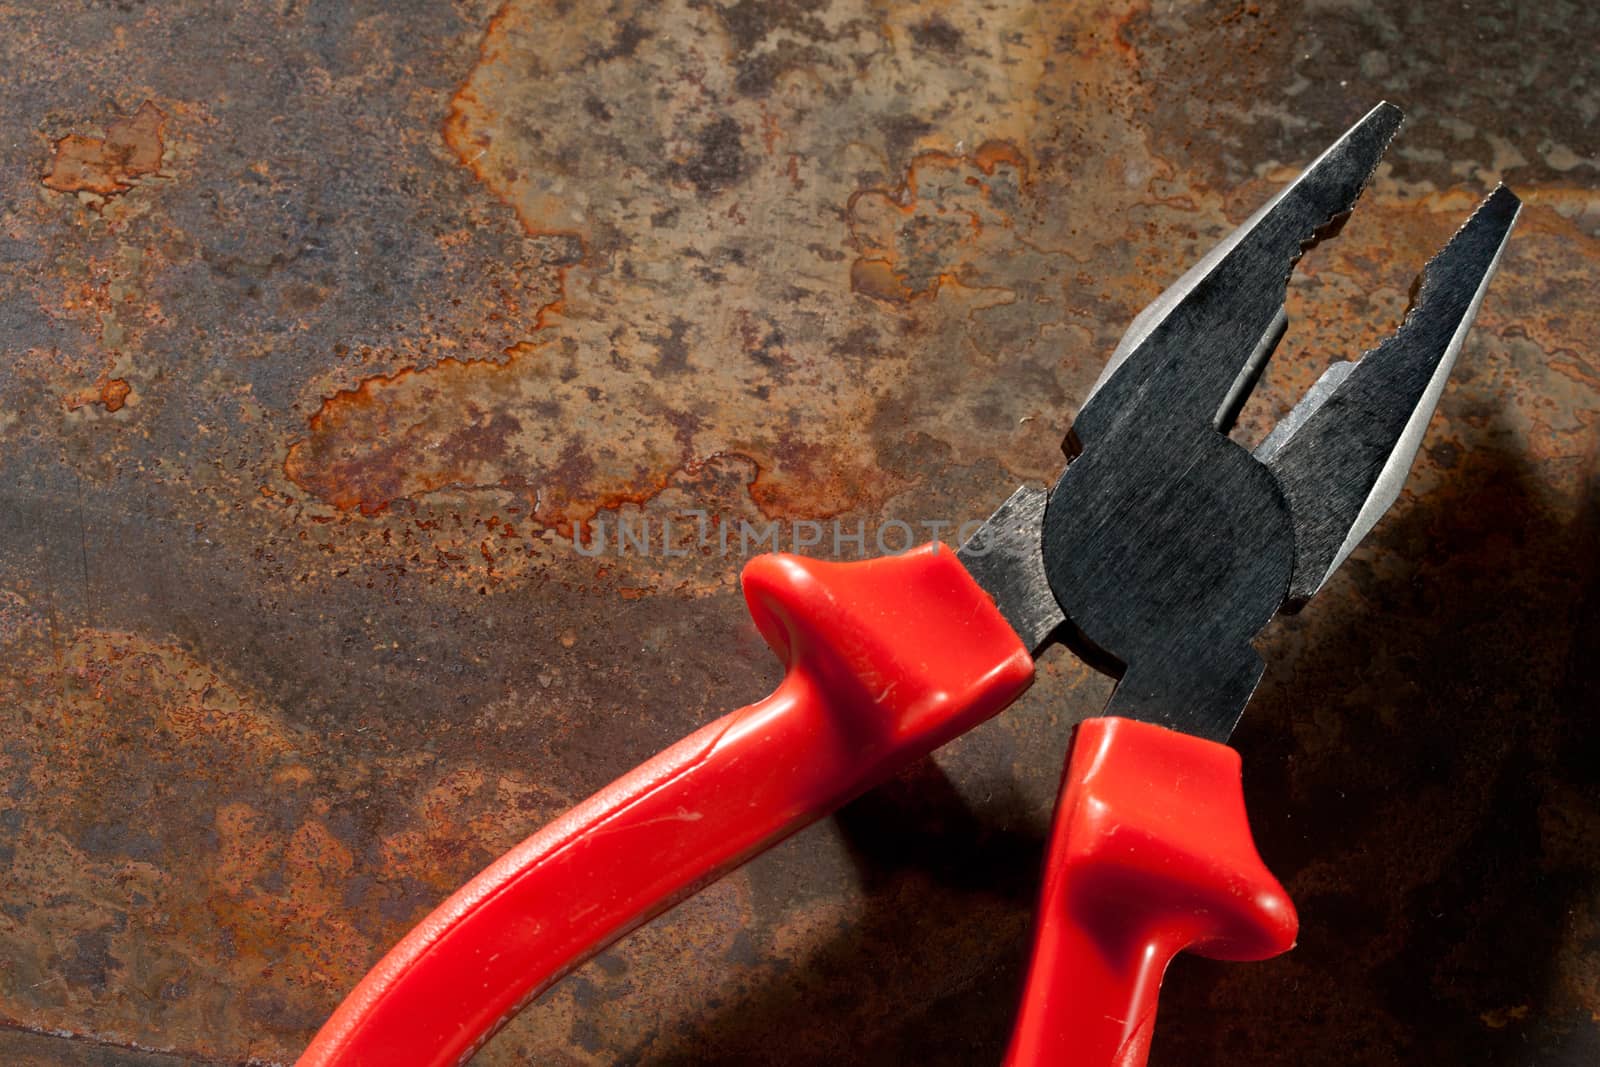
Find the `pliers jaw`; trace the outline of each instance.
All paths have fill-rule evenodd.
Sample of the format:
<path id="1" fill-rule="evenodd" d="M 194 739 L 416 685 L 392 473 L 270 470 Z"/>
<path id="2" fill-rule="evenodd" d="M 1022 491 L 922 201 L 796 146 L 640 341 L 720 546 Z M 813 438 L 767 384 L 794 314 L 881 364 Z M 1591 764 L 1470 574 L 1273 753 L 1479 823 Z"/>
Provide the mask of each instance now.
<path id="1" fill-rule="evenodd" d="M 1251 644 L 1278 611 L 1296 609 L 1312 596 L 1396 498 L 1521 205 L 1509 189 L 1498 188 L 1426 269 L 1416 305 L 1396 332 L 1360 361 L 1332 367 L 1253 454 L 1226 436 L 1287 326 L 1285 300 L 1289 275 L 1305 249 L 1339 230 L 1402 121 L 1399 109 L 1384 102 L 1370 111 L 1304 171 L 1136 317 L 1080 411 L 1067 438 L 1068 466 L 1049 494 L 1020 490 L 986 526 L 962 557 L 1031 648 L 1056 636 L 1091 663 L 1120 677 L 1106 714 L 1144 719 L 1218 741 L 1228 738 L 1264 670 Z M 1041 514 L 1036 552 L 1022 518 Z"/>
<path id="2" fill-rule="evenodd" d="M 1226 432 L 1286 326 L 1284 305 L 1290 273 L 1305 249 L 1341 227 L 1403 119 L 1399 108 L 1382 102 L 1354 125 L 1297 177 L 1227 236 L 1134 318 L 1073 422 L 1071 434 L 1081 448 L 1128 420 L 1202 423 Z"/>
<path id="3" fill-rule="evenodd" d="M 1399 328 L 1358 362 L 1334 364 L 1254 453 L 1273 472 L 1289 501 L 1295 521 L 1296 565 L 1286 601 L 1295 607 L 1312 597 L 1397 498 L 1461 347 L 1495 271 L 1521 207 L 1518 197 L 1504 186 L 1498 187 L 1424 269 L 1413 304 Z"/>

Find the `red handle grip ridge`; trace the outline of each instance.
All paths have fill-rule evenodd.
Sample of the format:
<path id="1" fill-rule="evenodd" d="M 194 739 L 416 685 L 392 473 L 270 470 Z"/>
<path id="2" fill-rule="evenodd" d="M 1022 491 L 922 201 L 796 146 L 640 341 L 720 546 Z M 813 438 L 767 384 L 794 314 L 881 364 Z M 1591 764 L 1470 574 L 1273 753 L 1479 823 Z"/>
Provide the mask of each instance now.
<path id="1" fill-rule="evenodd" d="M 453 1064 L 468 1059 L 510 1016 L 577 965 L 702 886 L 1008 705 L 1032 682 L 1033 660 L 989 599 L 948 548 L 930 544 L 901 556 L 843 564 L 776 555 L 753 559 L 741 575 L 746 600 L 760 632 L 788 669 L 772 696 L 713 722 L 603 789 L 514 848 L 440 905 L 382 959 L 331 1016 L 298 1062 L 301 1067 Z"/>
<path id="2" fill-rule="evenodd" d="M 1292 948 L 1299 923 L 1291 901 L 1257 855 L 1245 812 L 1238 754 L 1228 746 L 1137 721 L 1110 717 L 1086 720 L 1077 729 L 1055 814 L 1024 999 L 1005 1062 L 1010 1067 L 1068 1064 L 1078 1067 L 1141 1067 L 1148 1057 L 1161 981 L 1172 956 L 1186 948 L 1216 960 L 1258 960 Z"/>

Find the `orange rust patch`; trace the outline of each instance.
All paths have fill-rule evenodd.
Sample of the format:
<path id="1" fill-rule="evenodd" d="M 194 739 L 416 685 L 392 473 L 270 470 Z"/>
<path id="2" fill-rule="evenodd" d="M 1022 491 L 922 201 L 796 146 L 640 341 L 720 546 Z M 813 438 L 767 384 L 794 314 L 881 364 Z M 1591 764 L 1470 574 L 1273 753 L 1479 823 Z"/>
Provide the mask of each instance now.
<path id="1" fill-rule="evenodd" d="M 67 411 L 77 411 L 86 406 L 92 405 L 101 406 L 106 412 L 114 413 L 122 409 L 131 392 L 131 387 L 125 379 L 117 378 L 103 378 L 95 384 L 68 396 L 64 401 Z"/>
<path id="2" fill-rule="evenodd" d="M 540 261 L 559 271 L 539 310 L 508 307 L 545 354 L 535 360 L 446 361 L 329 397 L 284 459 L 284 474 L 305 492 L 346 511 L 374 514 L 393 502 L 457 488 L 511 491 L 530 500 L 533 522 L 559 530 L 616 504 L 644 501 L 713 456 L 746 456 L 755 470 L 747 500 L 762 512 L 818 517 L 879 505 L 907 484 L 904 463 L 880 453 L 903 445 L 884 409 L 939 413 L 919 428 L 933 438 L 998 442 L 991 410 L 932 403 L 972 343 L 1055 362 L 1041 331 L 1062 314 L 1051 283 L 1066 261 L 1019 241 L 1013 216 L 1030 200 L 1031 73 L 1044 69 L 1049 35 L 1003 32 L 977 16 L 951 15 L 969 49 L 932 57 L 905 35 L 886 53 L 879 42 L 849 44 L 845 63 L 798 53 L 767 69 L 759 58 L 779 22 L 742 24 L 699 4 L 624 4 L 601 19 L 550 20 L 544 5 L 511 0 L 496 11 L 479 44 L 479 62 L 454 95 L 440 135 L 461 163 L 515 213 L 520 229 L 540 245 L 556 234 L 586 251 Z M 929 97 L 954 101 L 937 127 L 881 121 L 901 100 L 909 71 L 927 79 Z M 980 311 L 1026 301 L 1027 322 L 996 323 L 992 339 Z M 580 124 L 539 123 L 536 137 L 521 117 L 531 113 L 589 115 Z M 689 46 L 705 39 L 727 49 Z"/>
<path id="3" fill-rule="evenodd" d="M 534 521 L 562 529 L 604 510 L 646 502 L 664 489 L 675 471 L 695 468 L 692 450 L 680 440 L 670 411 L 639 418 L 642 438 L 637 448 L 623 451 L 573 415 L 593 406 L 594 387 L 572 377 L 570 364 L 559 365 L 548 344 L 523 343 L 508 349 L 504 361 L 447 358 L 429 366 L 376 376 L 326 398 L 308 421 L 309 434 L 289 445 L 283 464 L 284 475 L 300 488 L 339 509 L 373 516 L 396 501 L 447 489 L 507 489 L 527 497 Z"/>
<path id="4" fill-rule="evenodd" d="M 291 444 L 284 460 L 284 473 L 292 482 L 338 508 L 374 514 L 399 499 L 454 485 L 477 487 L 502 483 L 492 472 L 508 454 L 507 436 L 518 424 L 505 413 L 491 414 L 473 405 L 461 406 L 452 400 L 487 385 L 492 391 L 497 379 L 509 379 L 519 354 L 514 352 L 505 363 L 447 358 L 427 368 L 405 368 L 394 374 L 375 376 L 325 399 L 308 424 L 310 435 Z"/>
<path id="5" fill-rule="evenodd" d="M 331 762 L 318 734 L 288 724 L 278 707 L 179 646 L 120 631 L 81 629 L 9 646 L 11 671 L 0 675 L 0 701 L 17 711 L 0 765 L 8 795 L 8 841 L 29 858 L 6 871 L 8 897 L 31 903 L 0 931 L 5 959 L 27 979 L 0 990 L 0 1010 L 8 1018 L 36 1018 L 60 1006 L 59 990 L 73 992 L 92 1029 L 149 1044 L 175 1033 L 202 1034 L 220 1018 L 239 1029 L 252 1017 L 228 991 L 240 988 L 288 1005 L 313 990 L 326 1001 L 352 986 L 373 954 L 366 938 L 392 942 L 409 922 L 393 909 L 393 885 L 419 885 L 418 904 L 441 898 L 473 870 L 565 803 L 527 777 L 459 766 L 434 776 L 407 755 L 388 763 Z M 106 958 L 122 989 L 188 987 L 188 994 L 160 1001 L 160 1015 L 147 1014 L 135 996 L 90 1001 L 82 977 L 65 979 L 57 945 L 96 931 L 106 933 Z M 363 820 L 377 831 L 351 832 Z M 365 796 L 374 778 L 386 786 Z"/>
<path id="6" fill-rule="evenodd" d="M 854 291 L 877 300 L 901 304 L 908 303 L 916 295 L 906 283 L 904 278 L 895 272 L 893 264 L 886 259 L 857 258 L 851 266 L 851 287 Z"/>
<path id="7" fill-rule="evenodd" d="M 46 187 L 63 192 L 89 192 L 105 197 L 118 195 L 132 188 L 138 178 L 159 171 L 164 151 L 163 136 L 167 115 L 147 100 L 133 115 L 116 119 L 107 125 L 104 138 L 71 134 L 55 142 L 49 169 L 42 179 Z"/>
<path id="8" fill-rule="evenodd" d="M 481 183 L 514 211 L 525 232 L 530 236 L 577 236 L 581 242 L 584 237 L 553 221 L 566 206 L 563 201 L 553 198 L 530 199 L 507 195 L 505 177 L 490 170 L 497 157 L 492 153 L 493 139 L 476 127 L 475 114 L 487 110 L 469 77 L 452 97 L 449 111 L 442 125 L 442 137 L 446 144 Z M 501 61 L 506 31 L 512 15 L 512 3 L 507 0 L 489 20 L 479 47 L 478 70 Z"/>
<path id="9" fill-rule="evenodd" d="M 1026 184 L 1028 171 L 1027 161 L 1019 147 L 1007 141 L 993 140 L 984 143 L 969 158 L 984 174 L 992 176 L 999 165 L 1005 164 L 1016 168 L 1023 183 Z"/>
<path id="10" fill-rule="evenodd" d="M 881 493 L 882 473 L 844 461 L 829 444 L 808 441 L 784 434 L 771 446 L 776 462 L 782 466 L 781 478 L 760 467 L 747 490 L 756 507 L 767 517 L 794 515 L 826 519 L 847 512 L 854 502 Z"/>
<path id="11" fill-rule="evenodd" d="M 995 202 L 996 188 L 1006 188 L 1013 199 L 1027 184 L 1027 160 L 1020 148 L 1009 142 L 990 139 L 969 155 L 930 150 L 913 156 L 899 185 L 859 190 L 850 197 L 847 208 L 852 238 L 860 254 L 850 267 L 851 290 L 879 301 L 904 305 L 917 298 L 936 295 L 944 285 L 962 284 L 963 275 L 978 270 L 1006 253 L 1006 248 L 984 244 L 986 230 L 1002 232 L 1013 228 L 1004 204 Z M 992 180 L 1003 166 L 1015 172 L 1014 179 Z"/>

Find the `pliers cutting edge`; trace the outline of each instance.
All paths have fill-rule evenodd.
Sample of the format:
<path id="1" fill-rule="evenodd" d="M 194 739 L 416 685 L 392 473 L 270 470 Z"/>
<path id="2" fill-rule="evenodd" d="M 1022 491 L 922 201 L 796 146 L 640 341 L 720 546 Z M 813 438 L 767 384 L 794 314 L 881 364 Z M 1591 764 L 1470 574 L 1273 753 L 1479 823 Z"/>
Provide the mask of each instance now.
<path id="1" fill-rule="evenodd" d="M 382 959 L 334 1013 L 300 1060 L 301 1066 L 454 1063 L 466 1059 L 510 1016 L 584 960 L 717 877 L 1002 710 L 1031 684 L 1034 655 L 1056 642 L 1119 678 L 1104 714 L 1077 726 L 1054 817 L 1026 987 L 1006 1063 L 1141 1064 L 1148 1054 L 1160 981 L 1171 956 L 1186 948 L 1217 959 L 1263 959 L 1292 947 L 1299 922 L 1289 898 L 1258 857 L 1245 815 L 1238 754 L 1225 744 L 1265 668 L 1251 644 L 1274 615 L 1306 603 L 1395 500 L 1521 206 L 1509 189 L 1497 188 L 1426 268 L 1413 306 L 1398 329 L 1358 362 L 1335 363 L 1253 453 L 1226 435 L 1286 327 L 1286 280 L 1304 249 L 1342 224 L 1402 120 L 1399 109 L 1381 103 L 1136 318 L 1076 418 L 1067 443 L 1069 462 L 1053 489 L 1019 488 L 956 553 L 931 544 L 896 557 L 841 564 L 774 554 L 751 560 L 741 578 L 755 624 L 788 671 L 773 695 L 711 723 L 602 790 L 514 848 L 441 905 Z"/>

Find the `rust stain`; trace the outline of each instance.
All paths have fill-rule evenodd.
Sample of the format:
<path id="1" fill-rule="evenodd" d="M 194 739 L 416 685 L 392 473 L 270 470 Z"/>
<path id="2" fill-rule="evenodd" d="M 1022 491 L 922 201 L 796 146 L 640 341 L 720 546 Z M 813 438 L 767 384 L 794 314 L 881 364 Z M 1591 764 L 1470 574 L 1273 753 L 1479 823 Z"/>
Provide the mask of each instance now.
<path id="1" fill-rule="evenodd" d="M 910 483 L 879 459 L 877 434 L 898 435 L 882 408 L 934 384 L 925 369 L 954 359 L 964 317 L 1017 299 L 1018 278 L 1033 293 L 1067 266 L 1056 254 L 1016 250 L 1015 216 L 1028 198 L 1028 96 L 972 93 L 984 80 L 1016 81 L 1044 63 L 1041 44 L 1001 34 L 974 14 L 897 12 L 890 53 L 863 39 L 848 64 L 821 51 L 785 52 L 779 43 L 790 31 L 832 41 L 832 29 L 786 11 L 728 11 L 689 4 L 629 5 L 603 20 L 549 19 L 539 4 L 507 3 L 489 21 L 473 73 L 454 95 L 442 136 L 461 163 L 512 209 L 530 242 L 560 236 L 583 250 L 560 264 L 557 293 L 525 322 L 524 343 L 545 353 L 538 360 L 478 353 L 346 385 L 320 400 L 306 436 L 290 443 L 283 471 L 291 483 L 334 507 L 368 514 L 445 489 L 510 489 L 527 497 L 537 521 L 562 526 L 622 501 L 641 501 L 713 456 L 747 456 L 759 472 L 749 491 L 762 511 L 812 517 L 877 506 Z M 900 80 L 913 68 L 920 77 L 947 81 L 956 109 L 943 129 L 880 116 L 896 113 Z M 546 126 L 532 139 L 519 119 L 531 109 L 587 114 L 592 128 L 627 148 L 621 160 L 594 153 L 575 126 Z M 889 326 L 878 307 L 840 302 L 852 290 L 914 315 Z M 748 341 L 755 307 L 722 293 L 765 293 L 759 344 Z M 852 5 L 834 15 L 868 24 L 880 15 Z M 819 171 L 815 161 L 853 158 L 860 166 Z M 693 38 L 720 42 L 723 55 L 685 47 Z M 654 93 L 653 110 L 616 104 Z M 846 228 L 830 224 L 845 204 Z M 659 90 L 660 71 L 679 72 Z"/>
<path id="2" fill-rule="evenodd" d="M 987 141 L 968 156 L 939 151 L 922 151 L 911 160 L 900 183 L 891 188 L 860 189 L 848 199 L 851 240 L 861 252 L 851 266 L 851 290 L 876 300 L 903 305 L 916 298 L 936 295 L 943 285 L 963 285 L 987 273 L 986 265 L 1011 258 L 1005 242 L 1015 244 L 1013 212 L 1018 210 L 1027 180 L 1027 161 L 1019 148 L 1009 142 Z M 987 287 L 1009 293 L 1004 284 Z"/>
<path id="3" fill-rule="evenodd" d="M 481 418 L 467 421 L 450 401 L 459 395 L 504 389 L 523 353 L 509 352 L 502 362 L 447 358 L 425 369 L 405 368 L 393 374 L 368 377 L 355 387 L 330 395 L 308 421 L 309 436 L 291 443 L 284 460 L 284 475 L 292 482 L 342 510 L 357 510 L 366 515 L 380 512 L 396 499 L 426 493 L 449 485 L 471 488 L 504 484 L 504 476 L 497 472 L 507 456 L 508 437 L 518 426 L 510 416 L 479 409 Z"/>
<path id="4" fill-rule="evenodd" d="M 108 198 L 122 194 L 132 188 L 139 178 L 160 171 L 164 148 L 163 135 L 168 116 L 151 102 L 145 101 L 133 115 L 116 118 L 106 125 L 104 137 L 70 134 L 55 142 L 49 166 L 41 181 L 48 187 L 61 192 L 85 192 Z"/>
<path id="5" fill-rule="evenodd" d="M 367 931 L 426 907 L 487 858 L 513 842 L 524 819 L 548 817 L 569 801 L 522 777 L 461 766 L 438 773 L 410 754 L 386 765 L 329 762 L 322 739 L 286 724 L 280 712 L 247 688 L 209 668 L 180 647 L 117 631 L 81 630 L 66 637 L 58 663 L 48 650 L 44 620 L 24 616 L 8 634 L 10 650 L 23 656 L 0 682 L 0 698 L 22 715 L 9 734 L 0 765 L 31 792 L 4 805 L 9 844 L 27 858 L 0 873 L 7 901 L 29 902 L 0 925 L 0 948 L 9 962 L 3 1011 L 12 1018 L 41 1010 L 71 1010 L 90 1033 L 114 1043 L 166 1047 L 263 1003 L 296 1004 L 309 988 L 353 983 L 368 961 Z M 293 1008 L 275 1018 L 285 1056 L 317 1013 Z M 359 825 L 384 828 L 374 843 L 351 836 Z M 154 1016 L 130 1010 L 136 1002 L 160 1005 Z"/>
<path id="6" fill-rule="evenodd" d="M 455 92 L 441 130 L 445 143 L 485 187 L 498 191 L 504 188 L 504 181 L 488 170 L 493 138 L 476 127 L 472 117 L 483 110 L 485 104 L 478 98 L 473 78 L 469 78 Z M 516 15 L 514 0 L 505 0 L 485 25 L 479 44 L 476 70 L 505 61 L 504 45 L 508 23 Z M 560 211 L 560 201 L 549 201 L 531 205 L 520 199 L 502 196 L 502 200 L 515 211 L 524 230 L 530 235 L 552 232 L 546 220 Z M 553 232 L 564 232 L 559 227 Z"/>
<path id="7" fill-rule="evenodd" d="M 57 278 L 45 272 L 33 297 L 57 321 L 74 324 L 81 332 L 75 344 L 70 335 L 52 348 L 49 362 L 64 379 L 52 389 L 63 411 L 76 414 L 92 407 L 113 415 L 144 402 L 148 384 L 140 369 L 146 338 L 168 324 L 164 310 L 148 291 L 149 283 L 171 265 L 156 242 L 127 237 L 123 222 L 110 212 L 93 216 L 105 226 L 107 240 L 90 255 L 76 260 Z"/>
<path id="8" fill-rule="evenodd" d="M 63 402 L 68 411 L 77 411 L 89 405 L 99 406 L 109 413 L 114 413 L 122 410 L 132 391 L 128 381 L 120 378 L 103 378 L 92 386 L 66 397 Z"/>
<path id="9" fill-rule="evenodd" d="M 887 259 L 858 257 L 851 267 L 851 289 L 875 299 L 901 304 L 906 303 L 919 294 L 908 287 L 904 277 L 895 271 L 893 263 Z"/>

